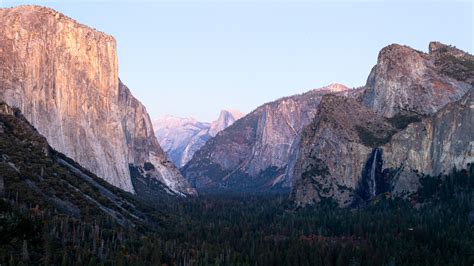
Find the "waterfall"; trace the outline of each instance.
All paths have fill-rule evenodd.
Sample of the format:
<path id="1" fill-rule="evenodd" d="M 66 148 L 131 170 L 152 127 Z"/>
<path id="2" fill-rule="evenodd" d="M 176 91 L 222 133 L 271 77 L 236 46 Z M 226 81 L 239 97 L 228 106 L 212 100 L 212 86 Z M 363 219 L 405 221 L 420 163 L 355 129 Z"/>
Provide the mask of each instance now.
<path id="1" fill-rule="evenodd" d="M 372 164 L 370 170 L 371 168 L 370 175 L 369 186 L 369 190 L 371 197 L 375 197 L 376 195 L 376 177 L 375 179 L 377 163 L 378 149 L 375 149 L 374 151 Z"/>
<path id="2" fill-rule="evenodd" d="M 4 189 L 5 190 L 4 180 L 3 176 L 0 176 L 0 197 L 3 197 L 5 193 Z"/>

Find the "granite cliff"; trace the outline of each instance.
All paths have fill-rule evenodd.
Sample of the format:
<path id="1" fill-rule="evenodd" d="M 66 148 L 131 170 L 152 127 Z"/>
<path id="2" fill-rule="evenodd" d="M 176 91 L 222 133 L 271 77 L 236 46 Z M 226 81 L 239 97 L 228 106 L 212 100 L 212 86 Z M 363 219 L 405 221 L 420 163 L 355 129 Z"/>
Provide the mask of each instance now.
<path id="1" fill-rule="evenodd" d="M 400 196 L 407 196 L 417 190 L 420 177 L 427 175 L 449 174 L 453 168 L 466 169 L 473 161 L 473 137 L 472 92 L 474 76 L 474 57 L 453 47 L 434 42 L 430 44 L 430 53 L 423 53 L 405 46 L 391 45 L 385 48 L 380 52 L 377 64 L 370 74 L 366 85 L 356 97 L 324 96 L 319 110 L 311 124 L 305 128 L 301 142 L 299 155 L 295 165 L 293 185 L 291 197 L 299 205 L 315 204 L 326 198 L 335 200 L 341 207 L 363 204 L 369 201 L 381 193 L 390 192 Z"/>
<path id="2" fill-rule="evenodd" d="M 129 166 L 141 169 L 148 163 L 154 164 L 154 170 L 150 175 L 164 183 L 175 193 L 195 193 L 173 165 L 169 162 L 155 139 L 150 120 L 143 105 L 136 100 L 119 80 L 115 39 L 110 36 L 83 25 L 51 9 L 35 6 L 21 6 L 16 8 L 0 9 L 0 99 L 10 105 L 19 108 L 28 121 L 43 135 L 54 149 L 68 156 L 90 171 L 123 190 L 134 192 Z"/>
<path id="3" fill-rule="evenodd" d="M 316 112 L 321 98 L 326 94 L 347 92 L 348 88 L 339 84 L 334 84 L 327 87 L 313 90 L 303 94 L 283 98 L 261 106 L 249 114 L 243 117 L 208 141 L 182 169 L 184 176 L 199 190 L 214 190 L 219 189 L 240 191 L 247 190 L 265 190 L 282 188 L 287 189 L 291 184 L 287 169 L 296 154 L 294 149 L 297 145 L 302 128 L 310 122 Z"/>
<path id="4" fill-rule="evenodd" d="M 416 123 L 411 124 L 404 130 L 394 135 L 389 143 L 380 147 L 382 164 L 382 170 L 391 173 L 392 190 L 397 194 L 415 192 L 419 185 L 419 174 L 435 176 L 451 173 L 453 169 L 469 169 L 469 165 L 474 163 L 474 89 L 471 89 L 461 100 L 448 104 L 434 115 Z"/>
<path id="5" fill-rule="evenodd" d="M 63 154 L 56 151 L 50 147 L 45 137 L 39 134 L 35 128 L 31 126 L 18 109 L 1 102 L 0 107 L 0 169 L 2 182 L 0 190 L 2 197 L 9 198 L 15 195 L 18 210 L 26 206 L 35 206 L 36 211 L 50 209 L 50 217 L 46 218 L 39 214 L 35 219 L 48 219 L 52 221 L 58 217 L 70 217 L 83 223 L 94 221 L 95 224 L 102 219 L 107 219 L 113 227 L 117 225 L 129 228 L 136 228 L 140 226 L 156 226 L 156 220 L 147 214 L 147 209 L 133 196 L 111 185 L 85 169 Z"/>
<path id="6" fill-rule="evenodd" d="M 392 117 L 402 113 L 411 113 L 421 115 L 431 115 L 447 104 L 460 99 L 471 87 L 470 82 L 458 79 L 454 76 L 448 74 L 441 64 L 449 64 L 448 60 L 457 60 L 455 55 L 461 58 L 471 56 L 455 48 L 433 42 L 430 46 L 430 53 L 424 53 L 402 45 L 394 44 L 387 46 L 380 51 L 377 64 L 369 75 L 362 100 L 365 105 L 386 117 Z"/>
<path id="7" fill-rule="evenodd" d="M 348 97 L 331 95 L 323 98 L 318 113 L 310 125 L 303 130 L 300 146 L 299 155 L 294 168 L 294 175 L 292 195 L 299 204 L 317 203 L 324 198 L 333 199 L 345 206 L 352 203 L 354 199 L 354 191 L 358 186 L 359 180 L 365 164 L 372 152 L 372 147 L 387 142 L 396 131 L 396 129 L 389 120 L 379 115 L 371 109 L 367 108 L 354 99 Z"/>

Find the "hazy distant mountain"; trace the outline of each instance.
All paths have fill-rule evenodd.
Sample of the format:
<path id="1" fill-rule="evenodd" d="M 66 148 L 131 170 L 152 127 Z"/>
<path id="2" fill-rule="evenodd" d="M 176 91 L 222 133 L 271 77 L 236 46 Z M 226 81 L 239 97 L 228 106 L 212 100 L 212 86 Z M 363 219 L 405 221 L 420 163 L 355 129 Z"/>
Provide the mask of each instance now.
<path id="1" fill-rule="evenodd" d="M 179 167 L 184 166 L 192 157 L 197 150 L 204 145 L 207 140 L 211 137 L 213 137 L 221 131 L 231 125 L 237 120 L 243 116 L 244 114 L 239 111 L 233 110 L 222 110 L 218 119 L 212 123 L 200 122 L 193 118 L 184 118 L 169 116 L 167 116 L 154 120 L 153 125 L 156 135 L 161 146 L 168 154 L 171 160 Z"/>
<path id="2" fill-rule="evenodd" d="M 245 114 L 237 110 L 222 110 L 217 120 L 213 121 L 209 129 L 209 136 L 213 137 L 217 135 L 218 133 L 231 125 L 237 120 L 244 116 Z"/>

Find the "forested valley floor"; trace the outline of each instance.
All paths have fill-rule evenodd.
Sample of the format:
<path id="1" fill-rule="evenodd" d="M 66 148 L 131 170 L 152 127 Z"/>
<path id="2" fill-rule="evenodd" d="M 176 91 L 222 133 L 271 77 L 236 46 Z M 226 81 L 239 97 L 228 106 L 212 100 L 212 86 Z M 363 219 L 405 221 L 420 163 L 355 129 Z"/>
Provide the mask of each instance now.
<path id="1" fill-rule="evenodd" d="M 0 239 L 0 259 L 7 265 L 45 264 L 60 265 L 156 265 L 161 264 L 176 265 L 471 265 L 474 261 L 474 178 L 471 171 L 456 171 L 453 175 L 442 177 L 427 177 L 423 179 L 423 186 L 411 201 L 391 198 L 389 193 L 380 195 L 365 206 L 357 209 L 338 209 L 329 201 L 312 208 L 295 208 L 287 200 L 287 194 L 250 195 L 203 195 L 195 199 L 178 201 L 165 197 L 155 204 L 153 214 L 159 221 L 159 226 L 153 229 L 145 227 L 130 229 L 125 229 L 106 216 L 95 216 L 93 220 L 85 219 L 80 220 L 47 208 L 40 210 L 21 202 L 22 194 L 1 200 Z"/>

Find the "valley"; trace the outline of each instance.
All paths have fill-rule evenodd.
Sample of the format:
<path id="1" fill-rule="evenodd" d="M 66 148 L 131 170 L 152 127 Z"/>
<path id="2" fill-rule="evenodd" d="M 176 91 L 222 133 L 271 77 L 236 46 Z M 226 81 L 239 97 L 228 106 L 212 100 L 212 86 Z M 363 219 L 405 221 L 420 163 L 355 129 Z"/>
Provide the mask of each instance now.
<path id="1" fill-rule="evenodd" d="M 266 102 L 246 114 L 233 110 L 223 110 L 214 122 L 201 122 L 197 119 L 169 116 L 152 119 L 146 108 L 120 79 L 116 40 L 112 36 L 82 24 L 50 8 L 32 5 L 0 9 L 0 265 L 473 265 L 474 256 L 474 55 L 453 46 L 432 40 L 426 53 L 402 44 L 390 44 L 381 49 L 364 85 L 356 88 L 336 83 Z"/>

